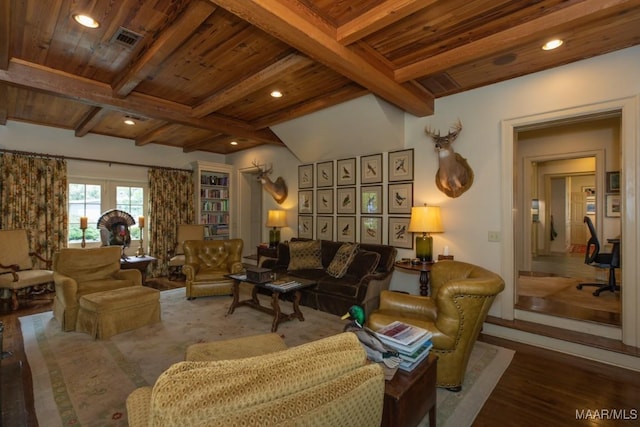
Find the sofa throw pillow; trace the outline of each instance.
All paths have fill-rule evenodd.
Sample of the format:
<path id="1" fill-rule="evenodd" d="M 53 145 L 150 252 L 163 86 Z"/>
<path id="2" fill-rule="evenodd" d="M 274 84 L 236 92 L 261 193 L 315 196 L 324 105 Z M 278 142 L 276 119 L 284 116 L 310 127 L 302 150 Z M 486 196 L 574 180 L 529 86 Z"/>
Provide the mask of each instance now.
<path id="1" fill-rule="evenodd" d="M 359 249 L 359 244 L 355 243 L 344 243 L 339 248 L 327 269 L 327 273 L 333 277 L 338 278 L 342 278 L 346 274 L 349 267 L 353 261 Z"/>
<path id="2" fill-rule="evenodd" d="M 321 260 L 321 242 L 318 240 L 312 240 L 310 241 L 298 241 L 289 243 L 289 259 L 288 270 L 315 269 L 321 269 L 323 268 Z"/>

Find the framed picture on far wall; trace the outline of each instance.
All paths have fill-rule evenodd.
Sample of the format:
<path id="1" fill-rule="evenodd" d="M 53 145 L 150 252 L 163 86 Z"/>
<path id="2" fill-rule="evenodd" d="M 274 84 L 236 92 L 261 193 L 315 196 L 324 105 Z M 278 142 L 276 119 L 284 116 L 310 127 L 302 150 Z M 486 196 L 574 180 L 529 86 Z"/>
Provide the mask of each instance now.
<path id="1" fill-rule="evenodd" d="M 410 214 L 413 203 L 413 183 L 398 183 L 396 184 L 388 184 L 388 214 Z"/>
<path id="2" fill-rule="evenodd" d="M 414 149 L 407 149 L 404 150 L 389 152 L 388 157 L 388 182 L 403 181 L 412 181 L 414 173 Z"/>
<path id="3" fill-rule="evenodd" d="M 313 213 L 313 190 L 298 191 L 298 213 L 305 214 L 309 214 Z"/>
<path id="4" fill-rule="evenodd" d="M 618 194 L 606 194 L 606 217 L 621 217 L 621 196 Z"/>
<path id="5" fill-rule="evenodd" d="M 306 238 L 313 239 L 313 216 L 304 216 L 300 215 L 302 216 L 298 216 L 298 238 Z"/>
<path id="6" fill-rule="evenodd" d="M 306 165 L 298 165 L 298 188 L 301 189 L 313 188 L 313 164 Z"/>
<path id="7" fill-rule="evenodd" d="M 400 248 L 413 249 L 413 233 L 407 231 L 409 226 L 410 217 L 388 217 L 388 244 Z"/>
<path id="8" fill-rule="evenodd" d="M 318 189 L 316 192 L 317 201 L 316 199 L 316 209 L 318 214 L 332 214 L 334 209 L 334 202 L 333 189 Z"/>
<path id="9" fill-rule="evenodd" d="M 333 226 L 334 222 L 334 217 L 330 216 L 317 216 L 316 221 L 316 238 L 320 240 L 334 240 Z"/>
<path id="10" fill-rule="evenodd" d="M 317 171 L 317 188 L 324 187 L 333 187 L 333 182 L 334 174 L 333 161 L 318 163 L 316 167 Z"/>
<path id="11" fill-rule="evenodd" d="M 606 179 L 607 193 L 615 193 L 620 192 L 620 174 L 619 170 L 614 172 L 607 172 L 606 175 Z"/>
<path id="12" fill-rule="evenodd" d="M 360 242 L 363 243 L 382 244 L 382 217 L 361 217 L 360 238 Z"/>
<path id="13" fill-rule="evenodd" d="M 356 230 L 356 220 L 355 216 L 344 216 L 342 217 L 337 217 L 336 228 L 336 234 L 337 232 L 336 240 L 342 242 L 355 242 Z"/>
<path id="14" fill-rule="evenodd" d="M 361 214 L 383 214 L 382 185 L 376 185 L 374 186 L 364 186 L 360 187 L 361 193 Z"/>
<path id="15" fill-rule="evenodd" d="M 336 181 L 338 186 L 356 185 L 356 157 L 353 158 L 349 158 L 337 160 L 336 175 Z"/>
<path id="16" fill-rule="evenodd" d="M 339 214 L 356 214 L 356 187 L 346 187 L 337 189 L 336 204 L 336 212 Z"/>
<path id="17" fill-rule="evenodd" d="M 360 184 L 382 183 L 383 179 L 382 153 L 373 155 L 365 156 L 361 156 L 361 171 Z"/>

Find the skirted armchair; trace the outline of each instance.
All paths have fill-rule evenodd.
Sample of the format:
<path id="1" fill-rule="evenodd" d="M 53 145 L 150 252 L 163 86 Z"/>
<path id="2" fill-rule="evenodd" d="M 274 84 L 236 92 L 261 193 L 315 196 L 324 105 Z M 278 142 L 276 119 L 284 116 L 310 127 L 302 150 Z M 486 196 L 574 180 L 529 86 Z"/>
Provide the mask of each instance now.
<path id="1" fill-rule="evenodd" d="M 437 385 L 458 392 L 461 388 L 471 351 L 481 330 L 483 323 L 496 295 L 504 289 L 504 282 L 500 276 L 481 267 L 459 261 L 441 261 L 433 265 L 430 276 L 431 296 L 427 297 L 382 290 L 379 310 L 373 311 L 368 320 L 368 326 L 375 330 L 397 320 L 429 330 L 432 334 L 433 352 L 439 356 L 437 367 Z"/>
<path id="2" fill-rule="evenodd" d="M 54 254 L 53 265 L 53 277 L 56 293 L 53 306 L 53 314 L 61 325 L 63 331 L 75 331 L 80 299 L 83 295 L 133 286 L 142 286 L 142 277 L 140 271 L 134 269 L 128 270 L 120 270 L 120 258 L 123 249 L 119 246 L 109 246 L 100 248 L 82 249 L 75 249 L 65 248 Z"/>
<path id="3" fill-rule="evenodd" d="M 224 295 L 230 295 L 232 291 L 233 280 L 223 276 L 241 272 L 243 268 L 242 259 L 243 241 L 239 239 L 230 239 L 226 240 L 189 240 L 184 242 L 185 262 L 183 269 L 186 279 L 186 296 L 188 300 L 203 296 Z"/>

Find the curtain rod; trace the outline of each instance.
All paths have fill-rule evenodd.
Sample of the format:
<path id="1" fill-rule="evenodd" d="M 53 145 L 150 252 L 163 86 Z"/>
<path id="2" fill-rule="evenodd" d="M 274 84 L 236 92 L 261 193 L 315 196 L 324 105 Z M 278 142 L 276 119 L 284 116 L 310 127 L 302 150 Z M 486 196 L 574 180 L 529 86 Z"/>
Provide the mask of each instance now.
<path id="1" fill-rule="evenodd" d="M 18 154 L 28 156 L 33 156 L 51 158 L 55 158 L 65 160 L 72 160 L 94 162 L 110 164 L 139 167 L 152 168 L 167 170 L 184 171 L 193 172 L 189 169 L 185 169 L 150 165 L 141 164 L 106 160 L 64 156 L 60 155 L 56 155 L 33 152 L 22 151 L 5 149 L 0 148 L 0 152 L 4 152 L 12 154 Z"/>

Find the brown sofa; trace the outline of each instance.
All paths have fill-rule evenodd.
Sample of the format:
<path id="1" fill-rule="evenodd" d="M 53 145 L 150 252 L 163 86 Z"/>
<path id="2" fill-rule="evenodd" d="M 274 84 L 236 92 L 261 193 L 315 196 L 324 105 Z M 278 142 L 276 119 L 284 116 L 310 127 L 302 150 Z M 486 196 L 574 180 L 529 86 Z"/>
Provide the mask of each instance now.
<path id="1" fill-rule="evenodd" d="M 160 376 L 153 387 L 138 388 L 126 398 L 129 427 L 152 427 L 185 425 L 214 426 L 344 426 L 367 427 L 381 425 L 385 384 L 383 371 L 379 365 L 368 363 L 365 352 L 354 333 L 343 333 L 284 350 L 252 357 L 229 360 L 181 362 L 173 365 Z M 237 352 L 241 352 L 235 340 L 228 343 Z"/>
<path id="2" fill-rule="evenodd" d="M 282 243 L 278 245 L 278 259 L 267 259 L 262 263 L 262 267 L 270 268 L 277 273 L 286 273 L 291 276 L 318 281 L 315 286 L 302 291 L 301 304 L 316 309 L 337 315 L 344 315 L 352 305 L 359 305 L 363 307 L 367 315 L 379 306 L 380 291 L 388 289 L 394 267 L 397 251 L 395 247 L 385 245 L 369 244 L 359 244 L 358 249 L 343 277 L 337 278 L 329 274 L 327 270 L 343 243 L 325 240 L 320 240 L 320 263 L 319 268 L 312 268 L 292 269 L 289 244 Z M 310 239 L 294 239 L 290 243 L 303 242 L 312 242 Z"/>
<path id="3" fill-rule="evenodd" d="M 225 240 L 188 240 L 184 242 L 185 264 L 182 269 L 186 277 L 186 298 L 192 299 L 197 297 L 219 295 L 230 295 L 232 291 L 233 280 L 223 276 L 239 272 L 243 270 L 242 259 L 243 241 L 239 239 L 229 239 Z"/>
<path id="4" fill-rule="evenodd" d="M 75 331 L 79 307 L 80 299 L 83 295 L 133 286 L 142 286 L 142 277 L 139 270 L 120 270 L 120 258 L 123 249 L 119 246 L 108 246 L 99 248 L 83 249 L 77 249 L 65 248 L 54 254 L 53 265 L 53 277 L 56 294 L 54 299 L 53 310 L 54 317 L 60 322 L 63 331 Z"/>
<path id="5" fill-rule="evenodd" d="M 428 297 L 387 291 L 381 293 L 380 307 L 369 316 L 367 322 L 369 327 L 376 330 L 396 320 L 402 321 L 432 331 L 433 352 L 439 357 L 437 368 L 437 386 L 457 391 L 461 388 L 471 351 L 481 330 L 483 323 L 496 295 L 504 289 L 504 281 L 500 276 L 479 266 L 457 261 L 441 261 L 432 266 L 430 279 L 432 295 Z"/>

